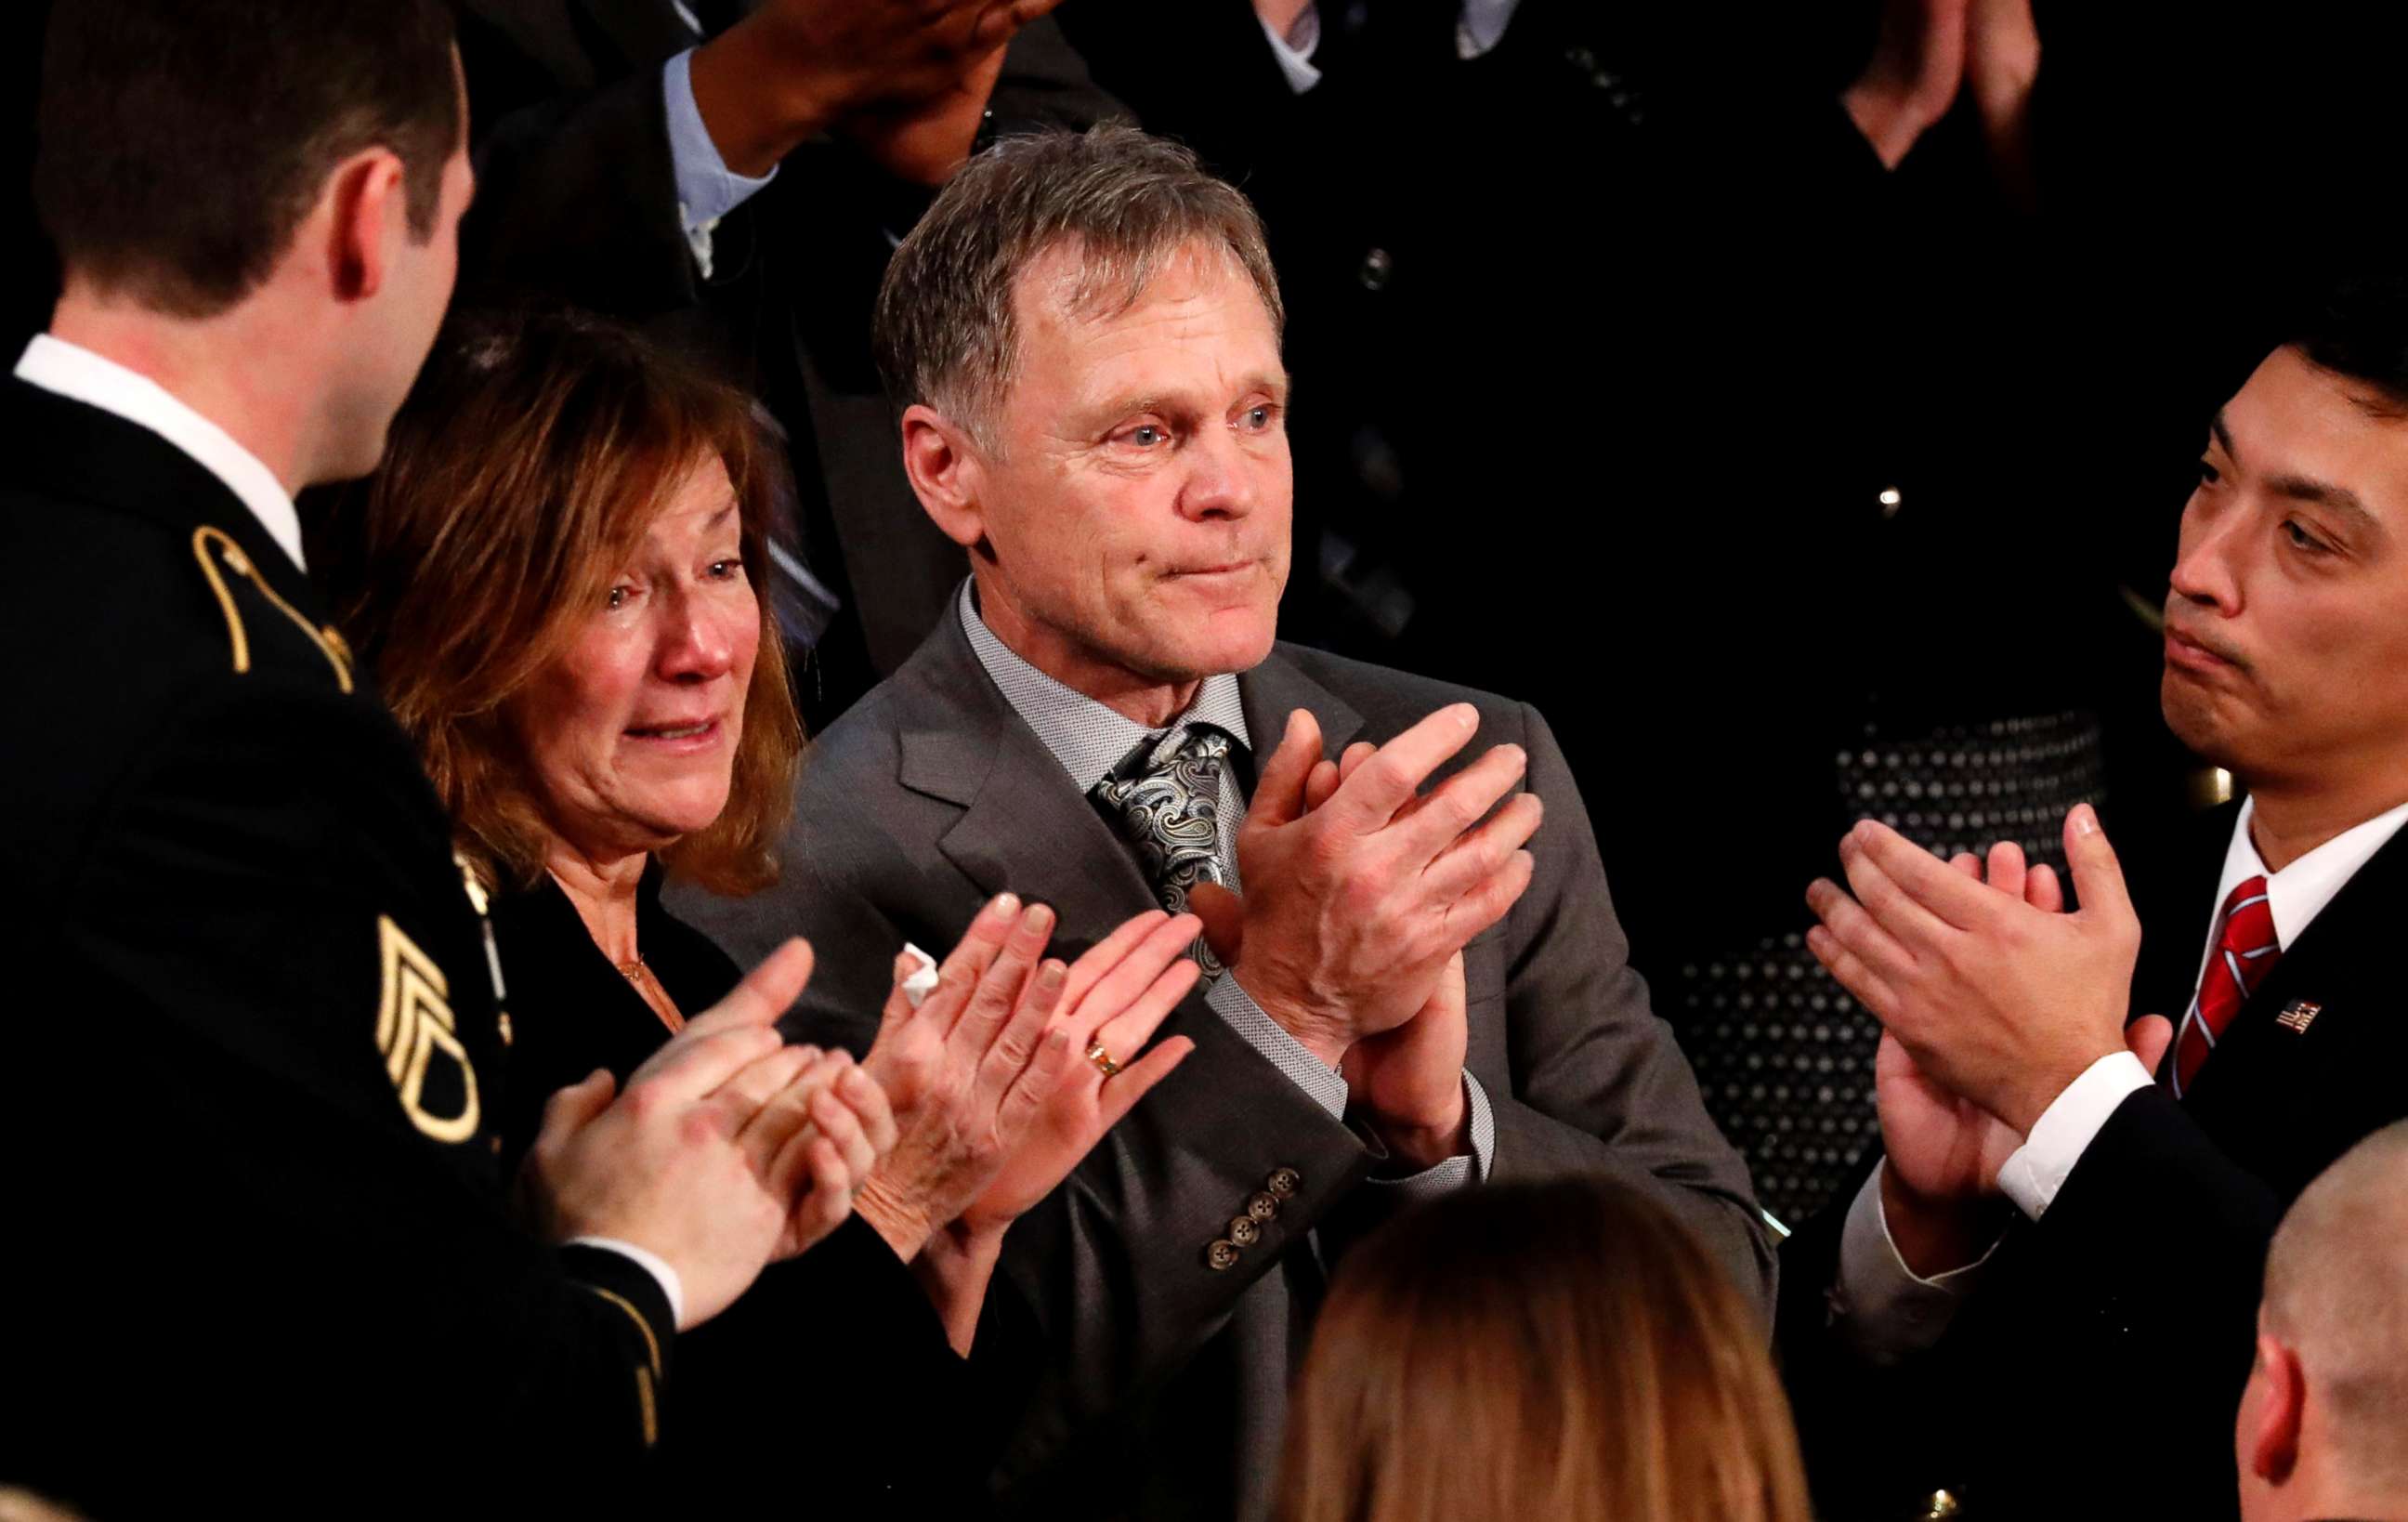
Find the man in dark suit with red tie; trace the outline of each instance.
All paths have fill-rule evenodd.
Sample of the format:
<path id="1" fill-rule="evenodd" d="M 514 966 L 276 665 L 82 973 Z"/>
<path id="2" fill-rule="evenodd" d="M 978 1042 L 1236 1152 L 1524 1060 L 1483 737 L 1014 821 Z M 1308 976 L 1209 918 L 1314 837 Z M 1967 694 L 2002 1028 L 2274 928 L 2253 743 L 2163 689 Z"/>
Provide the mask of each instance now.
<path id="1" fill-rule="evenodd" d="M 1877 825 L 1860 824 L 1841 847 L 1853 896 L 1827 881 L 1811 888 L 1816 954 L 1887 1027 L 1878 1085 L 1887 1156 L 1855 1200 L 1794 1242 L 1783 1320 L 1787 1367 L 1822 1500 L 1833 1515 L 2026 1515 L 2075 1502 L 2085 1515 L 2232 1515 L 2237 1502 L 2230 1417 L 2248 1372 L 2266 1248 L 2287 1202 L 2356 1141 L 2408 1113 L 2408 1037 L 2397 992 L 2398 926 L 2408 897 L 2408 284 L 2340 286 L 2299 322 L 2213 419 L 2166 605 L 2162 710 L 2182 740 L 2248 784 L 2249 797 L 2217 813 L 2195 862 L 2170 864 L 2137 916 L 2114 852 L 2086 806 L 2069 817 L 2065 840 L 2081 909 L 2067 915 L 2056 880 L 2005 847 L 1946 867 Z"/>

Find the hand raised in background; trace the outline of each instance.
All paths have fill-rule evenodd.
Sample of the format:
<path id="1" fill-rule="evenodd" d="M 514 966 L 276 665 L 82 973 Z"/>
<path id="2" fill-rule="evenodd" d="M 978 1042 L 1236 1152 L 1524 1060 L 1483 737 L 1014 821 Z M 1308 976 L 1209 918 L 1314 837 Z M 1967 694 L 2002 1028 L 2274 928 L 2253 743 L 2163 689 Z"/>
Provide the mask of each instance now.
<path id="1" fill-rule="evenodd" d="M 689 68 L 696 105 L 723 160 L 738 174 L 762 177 L 805 139 L 826 131 L 849 136 L 889 171 L 920 183 L 939 184 L 966 158 L 1009 41 L 1020 29 L 1054 8 L 1059 0 L 766 0 L 738 23 L 695 50 Z"/>
<path id="2" fill-rule="evenodd" d="M 1842 104 L 1885 167 L 1896 167 L 1924 133 L 1947 114 L 1961 92 L 1971 92 L 1994 151 L 2020 165 L 2025 114 L 2039 68 L 2040 40 L 2028 0 L 1885 0 L 1873 52 L 1861 75 L 1842 93 Z"/>

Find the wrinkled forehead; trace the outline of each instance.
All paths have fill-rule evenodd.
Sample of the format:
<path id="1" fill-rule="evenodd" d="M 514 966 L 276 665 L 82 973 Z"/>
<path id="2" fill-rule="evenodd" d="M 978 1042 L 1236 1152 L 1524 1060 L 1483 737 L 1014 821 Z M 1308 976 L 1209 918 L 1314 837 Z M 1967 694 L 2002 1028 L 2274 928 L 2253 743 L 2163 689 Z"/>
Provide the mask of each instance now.
<path id="1" fill-rule="evenodd" d="M 1032 262 L 1015 290 L 1016 355 L 1008 392 L 1021 401 L 1045 403 L 1069 397 L 1095 404 L 1107 395 L 1177 397 L 1200 409 L 1218 408 L 1241 390 L 1285 387 L 1277 333 L 1261 295 L 1236 257 L 1219 246 L 1198 241 L 1179 246 L 1148 262 L 1093 257 L 1075 244 L 1055 246 Z"/>
<path id="2" fill-rule="evenodd" d="M 1268 331 L 1271 318 L 1235 252 L 1216 242 L 1195 238 L 1161 249 L 1130 251 L 1097 247 L 1073 236 L 1054 240 L 1028 261 L 1013 286 L 1013 315 L 1024 332 L 1111 324 L 1140 309 L 1163 303 L 1240 298 Z"/>

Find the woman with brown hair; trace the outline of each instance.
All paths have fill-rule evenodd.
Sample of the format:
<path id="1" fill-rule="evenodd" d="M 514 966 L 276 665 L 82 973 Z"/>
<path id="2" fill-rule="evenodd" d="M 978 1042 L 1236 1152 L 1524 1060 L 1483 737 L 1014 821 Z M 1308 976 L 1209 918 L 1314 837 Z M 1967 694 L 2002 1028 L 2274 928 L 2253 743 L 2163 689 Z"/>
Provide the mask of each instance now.
<path id="1" fill-rule="evenodd" d="M 1713 1264 L 1670 1215 L 1634 1190 L 1587 1179 L 1458 1191 L 1418 1208 L 1349 1251 L 1321 1314 L 1292 1410 L 1280 1516 L 1286 1522 L 1804 1522 L 1811 1517 L 1788 1410 L 1765 1349 L 1766 1331 Z"/>
<path id="2" fill-rule="evenodd" d="M 734 962 L 660 903 L 663 874 L 676 871 L 723 893 L 767 884 L 802 741 L 776 625 L 765 598 L 767 526 L 782 484 L 750 401 L 616 325 L 568 312 L 473 317 L 446 334 L 394 428 L 382 469 L 331 514 L 311 555 L 351 637 L 449 808 L 464 868 L 487 897 L 510 1041 L 500 1129 L 513 1156 L 533 1143 L 552 1094 L 604 1067 L 622 1079 L 738 980 Z M 891 1500 L 897 1473 L 920 1495 L 971 1495 L 981 1457 L 961 1431 L 879 1453 L 902 1410 L 966 1411 L 958 1383 L 1003 1231 L 1193 1046 L 1177 1037 L 1116 1070 L 1078 1058 L 1082 1051 L 1138 1052 L 1195 980 L 1193 918 L 1139 915 L 1070 966 L 1043 957 L 1053 912 L 1003 894 L 982 914 L 924 992 L 901 956 L 878 1038 L 856 1070 L 841 1052 L 824 1062 L 830 1086 L 873 1081 L 891 1104 L 898 1138 L 868 1171 L 855 1215 L 804 1256 L 771 1271 L 717 1324 L 679 1344 L 681 1414 L 665 1440 L 693 1455 L 679 1470 L 681 1500 L 754 1466 L 711 1463 L 709 1455 L 792 1441 L 801 1432 L 790 1390 L 800 1356 L 827 1370 L 807 1425 L 837 1439 L 864 1491 Z M 839 947 L 824 954 L 888 955 L 895 948 Z"/>
<path id="3" fill-rule="evenodd" d="M 624 1075 L 735 975 L 724 954 L 658 904 L 663 871 L 671 868 L 724 892 L 766 885 L 803 739 L 780 641 L 756 593 L 777 476 L 744 401 L 600 321 L 552 315 L 475 320 L 446 334 L 393 430 L 383 467 L 334 515 L 310 558 L 337 595 L 338 619 L 419 751 L 453 823 L 462 863 L 489 893 L 514 1029 L 502 1134 L 512 1156 L 532 1142 L 549 1094 L 602 1066 Z M 575 1009 L 573 1022 L 543 1018 L 553 1007 Z"/>

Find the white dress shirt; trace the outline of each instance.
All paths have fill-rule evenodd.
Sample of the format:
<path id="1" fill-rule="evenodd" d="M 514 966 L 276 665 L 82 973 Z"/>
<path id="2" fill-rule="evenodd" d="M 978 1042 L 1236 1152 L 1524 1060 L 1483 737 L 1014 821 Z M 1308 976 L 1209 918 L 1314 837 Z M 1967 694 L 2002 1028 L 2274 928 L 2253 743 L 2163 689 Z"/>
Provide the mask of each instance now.
<path id="1" fill-rule="evenodd" d="M 1294 25 L 1283 35 L 1267 21 L 1260 22 L 1278 64 L 1292 91 L 1300 95 L 1318 85 L 1323 72 L 1311 62 L 1322 34 L 1318 1 L 1304 7 Z M 1501 39 L 1520 0 L 1463 0 L 1456 34 L 1457 55 L 1467 61 L 1490 51 Z"/>
<path id="2" fill-rule="evenodd" d="M 1879 1363 L 1934 1342 L 1986 1259 L 1928 1281 L 1912 1273 L 1897 1252 L 1882 1215 L 1879 1168 L 1854 1200 L 1843 1230 L 1840 1286 L 1859 1351 Z M 2193 998 L 2222 932 L 2221 908 L 2237 884 L 2263 874 L 2278 946 L 2286 950 L 2358 870 L 2408 822 L 2407 804 L 2356 825 L 2274 872 L 2268 873 L 2250 835 L 2255 799 L 2246 799 L 2238 812 L 2207 926 Z M 2153 1074 L 2130 1053 L 2102 1056 L 2063 1091 L 2035 1122 L 2023 1146 L 2008 1157 L 2000 1173 L 2001 1190 L 2031 1220 L 2040 1220 L 2097 1135 L 2128 1095 L 2156 1082 Z"/>
<path id="3" fill-rule="evenodd" d="M 145 376 L 83 348 L 45 334 L 32 338 L 13 373 L 23 381 L 115 415 L 160 436 L 206 468 L 251 511 L 297 567 L 305 569 L 299 523 L 293 498 L 271 470 L 223 430 Z M 674 1268 L 658 1256 L 634 1244 L 609 1238 L 581 1237 L 566 1245 L 591 1245 L 616 1251 L 647 1270 L 660 1285 L 677 1324 L 683 1321 L 682 1282 Z"/>
<path id="4" fill-rule="evenodd" d="M 249 509 L 296 567 L 305 567 L 299 521 L 291 494 L 267 467 L 222 429 L 146 376 L 73 343 L 42 333 L 30 339 L 13 373 L 22 381 L 103 410 L 160 436 L 206 468 Z"/>

